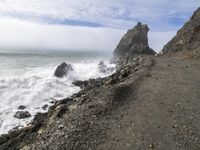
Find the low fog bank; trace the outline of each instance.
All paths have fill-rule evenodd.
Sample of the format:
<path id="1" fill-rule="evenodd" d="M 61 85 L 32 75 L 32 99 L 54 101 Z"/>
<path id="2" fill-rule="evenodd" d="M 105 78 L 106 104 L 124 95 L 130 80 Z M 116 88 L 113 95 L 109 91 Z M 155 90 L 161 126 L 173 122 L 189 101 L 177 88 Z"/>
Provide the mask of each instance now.
<path id="1" fill-rule="evenodd" d="M 79 50 L 85 51 L 83 50 L 92 51 L 113 51 L 117 45 L 122 36 L 126 33 L 126 30 L 99 27 L 99 28 L 86 27 L 76 26 L 49 25 L 45 24 L 38 24 L 30 22 L 13 19 L 8 18 L 0 19 L 0 49 L 20 49 L 43 50 L 48 49 L 55 50 L 76 50 L 81 51 Z M 149 31 L 149 41 L 150 47 L 154 49 L 155 51 L 159 52 L 166 43 L 175 35 L 176 31 L 154 32 Z"/>

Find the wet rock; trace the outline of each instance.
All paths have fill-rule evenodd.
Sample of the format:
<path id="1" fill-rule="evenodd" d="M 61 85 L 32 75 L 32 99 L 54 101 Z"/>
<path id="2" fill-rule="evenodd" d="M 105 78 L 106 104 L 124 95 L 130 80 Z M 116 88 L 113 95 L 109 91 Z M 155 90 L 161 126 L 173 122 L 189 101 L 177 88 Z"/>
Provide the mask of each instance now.
<path id="1" fill-rule="evenodd" d="M 106 73 L 107 69 L 107 68 L 103 61 L 100 61 L 99 65 L 98 63 L 98 68 L 99 72 Z"/>
<path id="2" fill-rule="evenodd" d="M 37 113 L 31 123 L 32 125 L 36 126 L 38 124 L 42 124 L 42 122 L 45 122 L 43 121 L 47 119 L 47 113 Z"/>
<path id="3" fill-rule="evenodd" d="M 122 57 L 127 56 L 133 54 L 148 54 L 152 55 L 156 54 L 155 51 L 154 51 L 149 47 L 148 43 L 148 39 L 147 35 L 149 30 L 149 27 L 146 25 L 141 25 L 143 24 L 139 22 L 133 29 L 128 30 L 128 32 L 124 35 L 120 41 L 120 42 L 114 51 L 114 57 Z"/>
<path id="4" fill-rule="evenodd" d="M 76 80 L 72 82 L 73 85 L 78 86 L 82 89 L 86 86 L 88 85 L 88 81 L 86 80 L 87 81 Z"/>
<path id="5" fill-rule="evenodd" d="M 26 106 L 21 105 L 17 108 L 23 110 L 27 108 Z"/>
<path id="6" fill-rule="evenodd" d="M 100 87 L 103 83 L 103 78 L 99 78 L 95 79 L 91 79 L 83 81 L 77 80 L 72 82 L 72 84 L 73 84 L 80 87 L 82 89 L 89 89 L 95 87 Z"/>
<path id="7" fill-rule="evenodd" d="M 57 102 L 54 100 L 49 102 L 51 103 L 49 104 L 55 104 Z"/>
<path id="8" fill-rule="evenodd" d="M 15 115 L 14 114 L 14 118 L 21 119 L 23 119 L 31 117 L 31 114 L 27 111 L 17 111 Z"/>
<path id="9" fill-rule="evenodd" d="M 68 64 L 64 62 L 62 64 L 57 67 L 54 73 L 55 76 L 58 77 L 62 77 L 67 76 L 70 71 L 73 71 L 72 65 L 70 64 Z"/>
<path id="10" fill-rule="evenodd" d="M 98 63 L 98 68 L 99 72 L 104 73 L 112 73 L 113 72 L 115 68 L 113 67 L 107 67 L 103 61 L 100 61 L 99 65 Z"/>
<path id="11" fill-rule="evenodd" d="M 41 108 L 44 110 L 46 110 L 48 107 L 48 105 L 46 104 Z"/>

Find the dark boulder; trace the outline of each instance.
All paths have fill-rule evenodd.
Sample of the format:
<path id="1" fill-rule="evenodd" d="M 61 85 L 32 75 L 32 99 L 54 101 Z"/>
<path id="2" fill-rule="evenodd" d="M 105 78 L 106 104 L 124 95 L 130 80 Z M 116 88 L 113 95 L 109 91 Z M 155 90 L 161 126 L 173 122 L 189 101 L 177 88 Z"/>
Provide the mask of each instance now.
<path id="1" fill-rule="evenodd" d="M 46 110 L 49 106 L 46 104 L 41 108 L 44 110 Z"/>
<path id="2" fill-rule="evenodd" d="M 162 53 L 175 53 L 181 51 L 188 51 L 190 52 L 194 50 L 198 50 L 199 52 L 200 44 L 200 8 L 198 8 L 194 13 L 193 15 L 187 23 L 179 30 L 174 38 L 165 45 L 162 51 Z"/>
<path id="3" fill-rule="evenodd" d="M 149 27 L 146 25 L 141 25 L 143 24 L 139 22 L 133 29 L 128 30 L 128 32 L 124 35 L 120 41 L 120 42 L 114 51 L 114 57 L 123 57 L 128 55 L 137 54 L 148 54 L 152 55 L 156 54 L 155 51 L 150 48 L 148 44 L 148 38 L 147 33 L 148 35 Z"/>
<path id="4" fill-rule="evenodd" d="M 115 68 L 113 67 L 107 67 L 103 61 L 100 61 L 99 65 L 98 63 L 98 69 L 100 73 L 112 73 L 113 72 Z"/>
<path id="5" fill-rule="evenodd" d="M 26 106 L 21 105 L 17 108 L 23 110 L 27 108 Z"/>
<path id="6" fill-rule="evenodd" d="M 14 114 L 14 118 L 21 119 L 23 119 L 31 117 L 31 114 L 27 111 L 17 111 L 15 115 Z"/>
<path id="7" fill-rule="evenodd" d="M 54 73 L 55 76 L 58 77 L 62 77 L 67 76 L 70 71 L 73 71 L 72 65 L 70 64 L 68 64 L 64 62 L 62 64 L 57 67 Z"/>

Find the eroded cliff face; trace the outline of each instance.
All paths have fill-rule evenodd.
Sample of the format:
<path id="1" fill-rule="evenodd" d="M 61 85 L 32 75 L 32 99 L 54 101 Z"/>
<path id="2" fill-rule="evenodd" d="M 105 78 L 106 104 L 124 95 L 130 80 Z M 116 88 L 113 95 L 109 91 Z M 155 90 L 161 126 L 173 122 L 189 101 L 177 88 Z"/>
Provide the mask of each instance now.
<path id="1" fill-rule="evenodd" d="M 172 53 L 182 51 L 192 51 L 198 49 L 200 46 L 200 8 L 198 8 L 194 13 L 188 22 L 179 30 L 174 38 L 169 42 L 165 45 L 162 51 L 164 53 Z"/>
<path id="2" fill-rule="evenodd" d="M 155 52 L 149 47 L 148 43 L 148 39 L 147 35 L 149 30 L 149 27 L 147 25 L 143 25 L 143 24 L 139 22 L 133 29 L 128 30 L 126 34 L 124 35 L 120 41 L 120 42 L 114 51 L 114 56 L 117 57 L 121 57 L 133 54 L 155 54 Z"/>

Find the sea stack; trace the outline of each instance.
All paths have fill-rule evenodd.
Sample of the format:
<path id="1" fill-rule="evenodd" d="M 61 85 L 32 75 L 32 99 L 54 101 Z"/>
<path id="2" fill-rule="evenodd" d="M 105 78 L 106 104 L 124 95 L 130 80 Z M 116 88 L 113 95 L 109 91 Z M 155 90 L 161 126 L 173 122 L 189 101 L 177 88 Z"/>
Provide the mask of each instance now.
<path id="1" fill-rule="evenodd" d="M 162 53 L 173 53 L 181 51 L 191 51 L 196 50 L 200 48 L 200 6 L 194 13 L 188 22 L 179 30 L 174 38 L 169 42 L 165 45 L 162 51 Z"/>
<path id="2" fill-rule="evenodd" d="M 138 24 L 132 29 L 128 30 L 126 34 L 124 35 L 120 41 L 120 42 L 114 51 L 114 56 L 115 58 L 122 57 L 127 57 L 128 55 L 137 54 L 148 54 L 152 55 L 156 54 L 154 50 L 149 47 L 148 40 L 148 36 L 147 36 L 149 29 L 148 25 L 144 24 L 144 26 L 142 23 L 138 22 Z"/>

